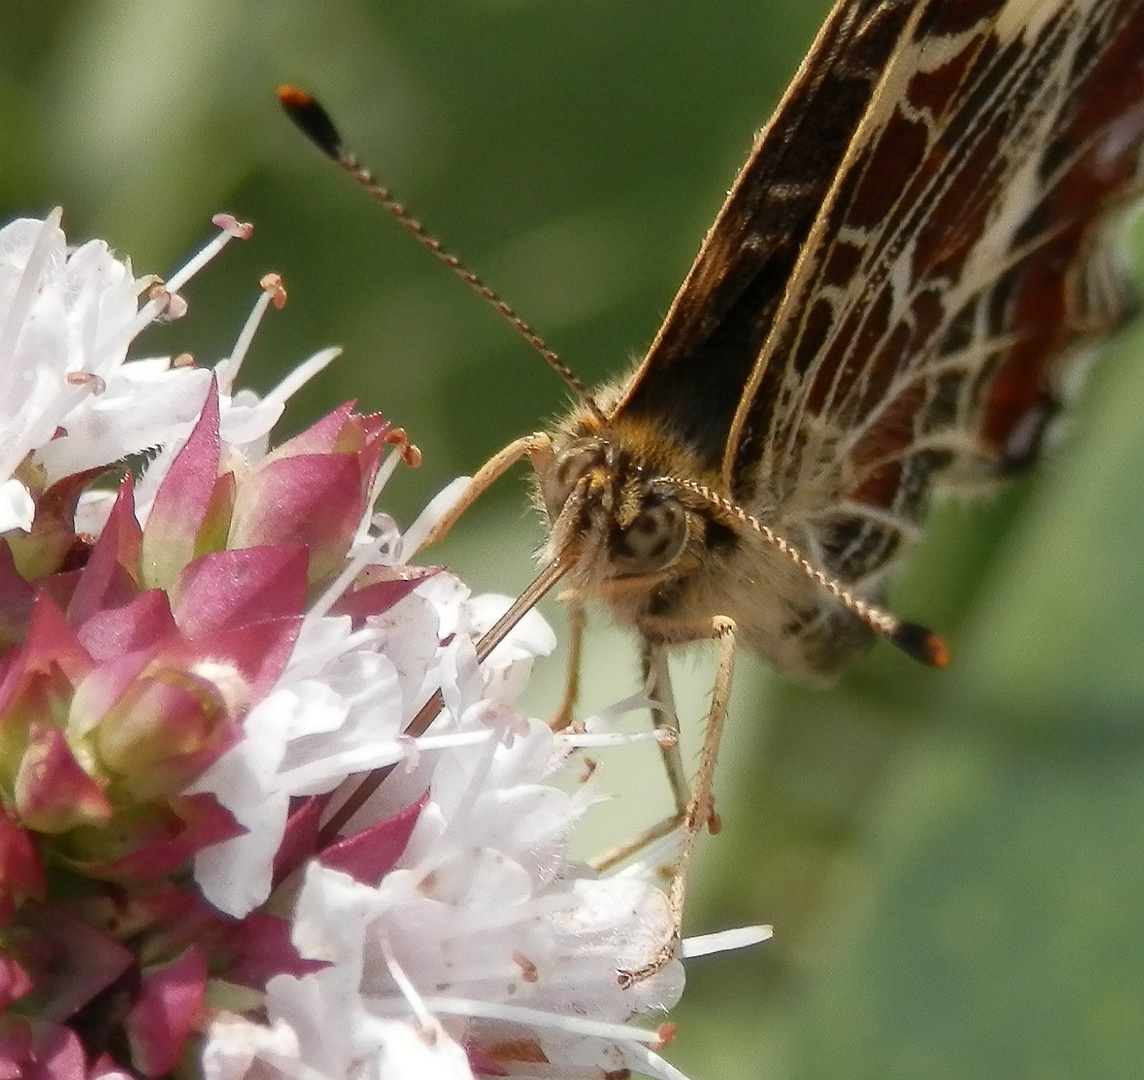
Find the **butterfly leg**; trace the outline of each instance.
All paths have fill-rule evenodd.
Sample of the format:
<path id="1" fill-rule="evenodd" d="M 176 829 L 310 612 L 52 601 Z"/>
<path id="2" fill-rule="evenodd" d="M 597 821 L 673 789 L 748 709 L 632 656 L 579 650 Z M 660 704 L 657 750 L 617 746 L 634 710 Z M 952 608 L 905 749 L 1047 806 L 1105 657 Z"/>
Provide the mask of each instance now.
<path id="1" fill-rule="evenodd" d="M 698 835 L 705 827 L 714 825 L 712 786 L 733 677 L 736 630 L 734 621 L 724 616 L 716 616 L 710 622 L 694 627 L 694 637 L 712 637 L 719 645 L 719 657 L 698 769 L 689 794 L 685 778 L 678 785 L 672 780 L 673 793 L 679 801 L 682 792 L 681 812 L 658 827 L 662 836 L 682 822 L 683 833 L 671 873 L 669 900 L 673 929 L 672 939 L 646 964 L 637 970 L 619 972 L 621 984 L 632 985 L 662 970 L 675 954 L 681 936 L 687 873 Z M 662 718 L 669 706 L 674 720 L 674 703 L 671 697 L 664 645 L 645 640 L 645 655 L 653 687 L 659 695 L 660 714 Z M 679 624 L 672 624 L 672 636 L 678 640 Z M 680 762 L 677 746 L 674 755 L 675 762 Z M 683 778 L 681 762 L 678 766 L 678 776 Z M 653 829 L 643 838 L 650 841 Z M 670 756 L 664 751 L 665 763 Z"/>
<path id="2" fill-rule="evenodd" d="M 590 860 L 590 865 L 598 872 L 609 870 L 673 831 L 687 820 L 692 794 L 678 745 L 679 722 L 667 662 L 667 648 L 662 639 L 644 635 L 641 639 L 641 662 L 646 693 L 653 702 L 652 711 L 653 721 L 661 736 L 659 742 L 662 759 L 675 807 L 675 813 L 636 835 Z M 731 628 L 725 632 L 733 639 L 735 630 L 732 620 L 720 617 L 712 621 L 685 625 L 687 640 L 714 637 L 722 642 L 723 636 L 717 623 L 728 623 Z M 668 626 L 665 620 L 664 628 L 674 640 L 679 640 L 680 623 L 672 620 Z M 721 654 L 720 666 L 712 708 L 717 704 L 723 659 Z M 706 754 L 706 742 L 701 753 Z"/>
<path id="3" fill-rule="evenodd" d="M 583 602 L 573 590 L 561 595 L 559 599 L 567 603 L 569 618 L 569 655 L 563 699 L 549 726 L 554 730 L 562 730 L 573 724 L 573 711 L 579 690 L 583 638 L 586 625 L 586 612 Z"/>
<path id="4" fill-rule="evenodd" d="M 514 465 L 527 456 L 539 472 L 552 460 L 551 441 L 548 435 L 539 432 L 516 440 L 505 447 L 486 462 L 470 480 L 462 496 L 428 533 L 418 548 L 418 552 L 443 539 L 465 512 L 502 476 Z"/>
<path id="5" fill-rule="evenodd" d="M 660 751 L 676 811 L 674 820 L 678 822 L 684 819 L 690 799 L 690 789 L 678 744 L 679 721 L 667 661 L 667 651 L 664 643 L 645 634 L 641 638 L 641 663 L 646 693 L 653 703 L 652 718 L 656 729 L 667 736 L 660 741 Z"/>

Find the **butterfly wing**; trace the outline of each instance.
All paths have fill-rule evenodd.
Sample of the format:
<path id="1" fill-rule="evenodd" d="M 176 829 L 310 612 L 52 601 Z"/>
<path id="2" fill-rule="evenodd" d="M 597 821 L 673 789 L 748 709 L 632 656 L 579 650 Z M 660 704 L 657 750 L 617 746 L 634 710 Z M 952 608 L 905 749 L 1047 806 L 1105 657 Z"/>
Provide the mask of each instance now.
<path id="1" fill-rule="evenodd" d="M 816 563 L 846 582 L 871 581 L 914 534 L 931 492 L 937 482 L 975 484 L 1016 470 L 1031 460 L 1065 390 L 1070 362 L 1090 339 L 1123 323 L 1135 307 L 1106 236 L 1112 212 L 1141 190 L 1141 150 L 1144 139 L 1144 4 L 1141 0 L 1009 0 L 1006 4 L 931 3 L 895 52 L 817 217 L 734 419 L 722 467 L 737 492 L 774 506 L 781 527 L 807 541 Z"/>
<path id="2" fill-rule="evenodd" d="M 737 409 L 803 245 L 883 70 L 917 5 L 909 0 L 844 0 L 835 6 L 766 129 L 761 133 L 643 363 L 628 384 L 615 412 L 649 419 L 700 455 L 713 471 L 719 469 Z"/>
<path id="3" fill-rule="evenodd" d="M 914 534 L 935 483 L 984 481 L 1030 461 L 1061 395 L 1065 360 L 1089 339 L 1118 325 L 1131 311 L 1129 295 L 1101 237 L 1111 210 L 1139 188 L 1144 121 L 1144 0 L 931 0 L 920 3 L 839 3 L 734 187 L 671 311 L 619 409 L 659 418 L 722 475 L 729 494 L 772 519 L 816 564 L 847 583 L 870 583 Z"/>

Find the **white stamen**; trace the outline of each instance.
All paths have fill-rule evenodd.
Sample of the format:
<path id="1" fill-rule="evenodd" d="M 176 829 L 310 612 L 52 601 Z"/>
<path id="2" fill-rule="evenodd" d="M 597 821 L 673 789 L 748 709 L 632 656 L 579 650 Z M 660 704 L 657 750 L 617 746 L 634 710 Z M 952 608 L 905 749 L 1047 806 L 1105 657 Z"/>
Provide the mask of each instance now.
<path id="1" fill-rule="evenodd" d="M 643 848 L 639 859 L 624 865 L 606 876 L 619 878 L 656 879 L 662 867 L 672 865 L 677 855 L 680 842 L 680 826 L 676 826 L 672 831 Z"/>
<path id="2" fill-rule="evenodd" d="M 401 462 L 401 454 L 399 449 L 393 449 L 385 458 L 378 469 L 365 506 L 365 511 L 359 524 L 354 543 L 357 544 L 368 541 L 375 514 L 375 506 L 384 488 Z"/>
<path id="3" fill-rule="evenodd" d="M 263 289 L 254 304 L 229 356 L 218 363 L 214 369 L 218 379 L 220 393 L 230 395 L 243 362 L 266 311 L 274 297 L 269 290 Z"/>
<path id="4" fill-rule="evenodd" d="M 247 239 L 251 233 L 245 231 L 237 232 L 225 227 L 220 226 L 220 231 L 195 255 L 187 263 L 168 278 L 166 286 L 168 292 L 176 292 L 200 270 L 205 266 L 233 239 L 238 238 Z"/>
<path id="5" fill-rule="evenodd" d="M 563 747 L 579 749 L 636 745 L 660 741 L 661 730 L 650 729 L 645 731 L 634 733 L 610 732 L 586 733 L 561 731 L 556 735 Z"/>
<path id="6" fill-rule="evenodd" d="M 168 279 L 162 289 L 165 294 L 174 294 L 201 269 L 206 265 L 236 236 L 244 239 L 251 235 L 249 231 L 232 231 L 224 226 L 218 234 Z M 132 321 L 95 351 L 100 356 L 121 341 L 130 342 L 148 325 L 166 309 L 167 300 L 150 300 L 141 307 Z M 215 216 L 230 223 L 234 219 L 224 215 Z"/>
<path id="7" fill-rule="evenodd" d="M 395 958 L 387 936 L 383 932 L 380 936 L 379 943 L 388 971 L 413 1012 L 424 1035 L 429 1036 L 444 1035 L 439 1023 L 426 1006 L 424 1001 Z"/>
<path id="8" fill-rule="evenodd" d="M 289 398 L 340 355 L 342 350 L 336 347 L 330 347 L 320 351 L 296 367 L 275 387 L 265 395 L 263 402 L 285 405 Z"/>
<path id="9" fill-rule="evenodd" d="M 654 704 L 651 698 L 641 691 L 620 700 L 583 719 L 582 723 L 584 727 L 590 731 L 612 727 L 619 718 L 632 712 L 648 709 Z"/>
<path id="10" fill-rule="evenodd" d="M 403 535 L 398 556 L 398 562 L 403 563 L 417 553 L 422 543 L 431 530 L 460 499 L 466 489 L 471 478 L 466 476 L 462 476 L 453 480 L 433 497 Z"/>
<path id="11" fill-rule="evenodd" d="M 736 950 L 753 946 L 769 939 L 773 936 L 773 926 L 761 924 L 753 926 L 746 926 L 684 939 L 681 948 L 682 958 L 689 959 L 721 952 Z"/>
<path id="12" fill-rule="evenodd" d="M 358 548 L 352 548 L 343 570 L 311 606 L 305 617 L 307 621 L 326 617 L 332 607 L 367 566 L 371 565 L 388 538 L 384 537 L 372 537 Z"/>
<path id="13" fill-rule="evenodd" d="M 332 776 L 353 774 L 387 766 L 402 760 L 409 755 L 411 742 L 413 751 L 418 754 L 430 751 L 477 744 L 490 738 L 493 734 L 488 731 L 472 731 L 445 735 L 423 736 L 416 740 L 406 740 L 396 736 L 392 743 L 384 747 L 373 745 L 324 756 L 317 762 L 279 771 L 276 778 L 283 789 L 302 792 L 315 782 L 325 780 Z"/>

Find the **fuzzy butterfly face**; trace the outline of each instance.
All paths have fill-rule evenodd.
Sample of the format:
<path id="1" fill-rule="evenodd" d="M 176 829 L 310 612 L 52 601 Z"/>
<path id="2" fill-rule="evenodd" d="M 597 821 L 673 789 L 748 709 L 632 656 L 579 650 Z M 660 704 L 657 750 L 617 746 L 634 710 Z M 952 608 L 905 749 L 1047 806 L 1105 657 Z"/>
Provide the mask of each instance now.
<path id="1" fill-rule="evenodd" d="M 1085 348 L 1126 321 L 1134 308 L 1109 234 L 1121 209 L 1141 190 L 1144 113 L 1144 0 L 844 0 L 836 5 L 775 115 L 759 137 L 649 352 L 630 377 L 596 395 L 599 409 L 578 408 L 553 435 L 553 450 L 538 478 L 539 500 L 557 529 L 550 548 L 572 553 L 576 588 L 654 641 L 686 641 L 716 614 L 734 618 L 743 642 L 793 677 L 816 683 L 832 679 L 871 636 L 867 626 L 765 535 L 770 530 L 814 568 L 860 598 L 879 598 L 887 573 L 917 537 L 930 499 L 944 488 L 981 486 L 1025 468 L 1035 458 L 1047 424 L 1064 400 L 1069 371 Z"/>

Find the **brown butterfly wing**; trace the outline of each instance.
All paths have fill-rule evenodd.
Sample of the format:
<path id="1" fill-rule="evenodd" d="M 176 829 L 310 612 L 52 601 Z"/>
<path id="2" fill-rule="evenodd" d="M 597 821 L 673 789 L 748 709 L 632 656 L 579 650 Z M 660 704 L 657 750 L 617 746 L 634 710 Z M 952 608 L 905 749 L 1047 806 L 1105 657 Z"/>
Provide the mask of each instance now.
<path id="1" fill-rule="evenodd" d="M 1029 461 L 1058 399 L 1063 361 L 1091 336 L 1112 329 L 1131 311 L 1127 293 L 1098 239 L 1109 210 L 1136 190 L 1144 125 L 1144 0 L 931 0 L 921 3 L 837 4 L 775 118 L 759 140 L 619 410 L 654 418 L 723 473 L 727 490 L 802 543 L 814 562 L 846 582 L 871 582 L 915 531 L 935 482 L 985 480 Z"/>
<path id="2" fill-rule="evenodd" d="M 1144 0 L 1013 0 L 982 17 L 982 4 L 935 2 L 894 56 L 814 227 L 733 425 L 724 467 L 737 489 L 776 506 L 781 527 L 810 541 L 810 557 L 846 582 L 871 581 L 913 535 L 935 482 L 977 483 L 1014 471 L 1031 460 L 1064 391 L 1067 362 L 1093 337 L 1117 326 L 1134 310 L 1131 296 L 1104 236 L 1111 212 L 1140 191 L 1144 117 Z"/>
<path id="3" fill-rule="evenodd" d="M 866 109 L 878 79 L 916 5 L 908 0 L 844 0 L 835 6 L 769 125 L 764 129 L 716 220 L 653 345 L 619 403 L 617 412 L 648 417 L 700 454 L 716 470 L 723 458 L 732 421 L 793 269 L 852 136 Z"/>

